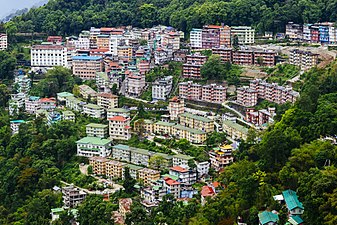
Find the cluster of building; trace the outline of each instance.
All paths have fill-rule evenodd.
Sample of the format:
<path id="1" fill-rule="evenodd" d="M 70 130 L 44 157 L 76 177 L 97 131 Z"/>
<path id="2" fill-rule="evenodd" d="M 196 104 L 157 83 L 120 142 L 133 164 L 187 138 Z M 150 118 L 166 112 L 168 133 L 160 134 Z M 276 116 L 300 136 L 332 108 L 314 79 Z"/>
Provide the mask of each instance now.
<path id="1" fill-rule="evenodd" d="M 0 33 L 0 51 L 2 50 L 6 50 L 8 46 L 7 39 L 7 34 Z"/>
<path id="2" fill-rule="evenodd" d="M 333 22 L 323 22 L 311 24 L 296 24 L 292 22 L 289 22 L 286 26 L 286 35 L 290 40 L 301 41 L 311 43 L 332 44 L 336 44 L 337 42 L 337 30 Z"/>
<path id="3" fill-rule="evenodd" d="M 202 85 L 195 83 L 192 82 L 194 81 L 186 81 L 188 82 L 183 82 L 179 83 L 179 97 L 184 99 L 191 100 L 202 101 L 221 104 L 225 102 L 226 100 L 226 96 L 227 88 L 221 85 L 213 84 L 206 85 Z"/>
<path id="4" fill-rule="evenodd" d="M 299 96 L 299 93 L 295 91 L 290 87 L 286 86 L 286 87 L 281 86 L 276 83 L 268 83 L 259 79 L 254 80 L 250 81 L 250 86 L 244 86 L 237 89 L 237 103 L 246 107 L 255 106 L 260 98 L 265 100 L 279 104 L 283 104 L 287 102 L 294 103 Z"/>

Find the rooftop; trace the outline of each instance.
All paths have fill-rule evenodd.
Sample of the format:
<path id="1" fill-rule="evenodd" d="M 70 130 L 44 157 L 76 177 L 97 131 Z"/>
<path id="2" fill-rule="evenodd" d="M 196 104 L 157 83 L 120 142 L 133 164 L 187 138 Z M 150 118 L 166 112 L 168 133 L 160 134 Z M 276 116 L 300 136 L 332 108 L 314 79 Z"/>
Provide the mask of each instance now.
<path id="1" fill-rule="evenodd" d="M 70 111 L 64 111 L 61 113 L 65 116 L 75 116 L 74 112 Z"/>
<path id="2" fill-rule="evenodd" d="M 181 154 L 177 154 L 172 156 L 174 157 L 172 158 L 176 158 L 188 160 L 193 159 L 193 157 L 186 155 Z"/>
<path id="3" fill-rule="evenodd" d="M 175 166 L 169 169 L 172 170 L 183 173 L 186 172 L 188 172 L 188 170 L 180 166 Z"/>
<path id="4" fill-rule="evenodd" d="M 101 146 L 109 144 L 112 142 L 111 140 L 102 138 L 94 137 L 85 137 L 81 139 L 76 142 L 78 144 L 86 144 L 101 145 Z"/>
<path id="5" fill-rule="evenodd" d="M 125 113 L 128 113 L 129 111 L 129 110 L 122 108 L 112 108 L 107 110 L 109 112 Z"/>
<path id="6" fill-rule="evenodd" d="M 264 225 L 265 224 L 269 224 L 270 222 L 274 222 L 274 223 L 278 222 L 279 218 L 279 216 L 278 215 L 268 211 L 264 211 L 258 214 L 258 215 L 260 223 Z"/>
<path id="7" fill-rule="evenodd" d="M 189 113 L 183 113 L 178 116 L 180 117 L 185 117 L 197 120 L 204 122 L 212 122 L 212 120 L 205 117 L 196 115 Z"/>
<path id="8" fill-rule="evenodd" d="M 73 55 L 72 60 L 84 60 L 97 61 L 102 59 L 101 57 L 95 56 L 88 56 L 85 55 L 81 56 L 74 56 Z"/>
<path id="9" fill-rule="evenodd" d="M 87 124 L 86 127 L 101 128 L 107 128 L 108 126 L 109 125 L 94 123 L 89 123 L 91 124 Z"/>
<path id="10" fill-rule="evenodd" d="M 189 128 L 181 125 L 179 124 L 175 125 L 174 124 L 174 128 L 181 130 L 184 130 L 194 134 L 205 134 L 205 131 L 200 130 L 196 129 Z"/>
<path id="11" fill-rule="evenodd" d="M 304 209 L 304 208 L 302 204 L 298 199 L 298 197 L 295 191 L 291 190 L 285 190 L 287 191 L 283 191 L 282 193 L 288 209 L 291 210 L 292 210 L 296 208 Z"/>
<path id="12" fill-rule="evenodd" d="M 92 104 L 90 103 L 83 106 L 84 107 L 98 110 L 103 110 L 104 108 L 95 104 Z"/>
<path id="13" fill-rule="evenodd" d="M 224 119 L 223 124 L 232 128 L 236 130 L 241 132 L 242 133 L 247 134 L 248 132 L 248 128 L 247 128 L 243 126 L 233 122 L 229 120 L 225 120 Z"/>
<path id="14" fill-rule="evenodd" d="M 175 124 L 176 123 L 162 122 L 164 121 L 159 121 L 155 123 L 155 124 L 163 126 L 174 126 Z"/>

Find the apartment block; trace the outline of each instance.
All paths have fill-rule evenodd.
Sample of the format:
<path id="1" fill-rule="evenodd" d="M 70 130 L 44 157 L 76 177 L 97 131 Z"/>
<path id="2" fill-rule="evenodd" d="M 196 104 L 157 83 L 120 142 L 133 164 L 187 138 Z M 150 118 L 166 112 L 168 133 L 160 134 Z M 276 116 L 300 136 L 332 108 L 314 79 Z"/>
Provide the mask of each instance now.
<path id="1" fill-rule="evenodd" d="M 151 68 L 150 61 L 150 60 L 145 59 L 141 59 L 137 61 L 137 67 L 139 71 L 140 74 L 143 75 L 147 73 L 150 69 Z"/>
<path id="2" fill-rule="evenodd" d="M 76 142 L 77 144 L 77 155 L 79 156 L 92 157 L 96 156 L 105 157 L 109 156 L 111 153 L 111 145 L 112 141 L 107 139 L 95 137 L 84 137 Z"/>
<path id="3" fill-rule="evenodd" d="M 120 108 L 111 108 L 107 110 L 107 118 L 111 118 L 115 116 L 121 116 L 126 118 L 130 118 L 130 111 L 128 109 Z"/>
<path id="4" fill-rule="evenodd" d="M 105 118 L 105 112 L 104 108 L 95 104 L 88 103 L 90 104 L 83 105 L 83 114 L 84 114 L 91 117 L 96 118 Z"/>
<path id="5" fill-rule="evenodd" d="M 193 28 L 190 33 L 190 44 L 193 50 L 194 49 L 201 49 L 202 47 L 202 29 L 197 29 Z"/>
<path id="6" fill-rule="evenodd" d="M 223 47 L 221 48 L 212 48 L 212 54 L 217 55 L 219 55 L 222 62 L 224 63 L 228 62 L 232 62 L 233 61 L 232 56 L 232 50 L 233 52 L 232 48 L 227 48 Z"/>
<path id="7" fill-rule="evenodd" d="M 17 86 L 16 92 L 17 91 L 18 93 L 22 92 L 20 93 L 28 93 L 30 89 L 31 85 L 31 79 L 26 75 L 19 75 L 14 78 L 14 82 L 15 86 Z"/>
<path id="8" fill-rule="evenodd" d="M 121 46 L 117 47 L 117 54 L 119 58 L 123 60 L 130 61 L 132 59 L 133 55 L 133 48 L 130 46 Z"/>
<path id="9" fill-rule="evenodd" d="M 97 95 L 97 92 L 89 86 L 87 85 L 82 84 L 84 85 L 78 85 L 80 94 L 84 99 L 90 99 L 88 98 L 95 99 L 96 99 Z"/>
<path id="10" fill-rule="evenodd" d="M 220 47 L 220 30 L 221 26 L 211 25 L 204 25 L 202 31 L 202 48 L 205 49 L 209 49 L 216 48 Z"/>
<path id="11" fill-rule="evenodd" d="M 136 148 L 132 148 L 130 152 L 131 154 L 130 153 L 131 158 L 130 162 L 133 164 L 148 167 L 149 165 L 149 160 L 153 154 L 153 152 L 147 150 Z"/>
<path id="12" fill-rule="evenodd" d="M 90 157 L 89 160 L 89 164 L 92 168 L 93 173 L 99 175 L 105 175 L 106 173 L 106 165 L 109 160 L 103 157 L 99 157 L 95 156 L 97 157 Z"/>
<path id="13" fill-rule="evenodd" d="M 266 50 L 262 51 L 254 51 L 254 65 L 263 66 L 265 66 L 270 67 L 275 66 L 276 62 L 275 60 L 276 54 L 274 51 L 269 51 Z"/>
<path id="14" fill-rule="evenodd" d="M 232 26 L 231 28 L 231 32 L 232 40 L 236 35 L 238 38 L 238 40 L 239 44 L 244 45 L 254 44 L 255 42 L 255 30 L 248 26 Z"/>
<path id="15" fill-rule="evenodd" d="M 200 71 L 202 66 L 207 60 L 207 56 L 204 56 L 198 53 L 194 53 L 196 54 L 188 55 L 186 57 L 186 62 L 187 63 L 183 64 L 183 76 L 184 78 L 199 79 L 201 78 L 201 74 Z"/>
<path id="16" fill-rule="evenodd" d="M 97 42 L 96 42 L 98 50 L 99 49 L 109 49 L 110 37 L 109 35 L 101 34 L 102 35 L 97 35 Z"/>
<path id="17" fill-rule="evenodd" d="M 121 116 L 113 116 L 115 117 L 108 118 L 109 122 L 109 135 L 111 139 L 124 140 L 129 140 L 131 137 L 131 133 L 130 118 L 128 118 Z"/>
<path id="18" fill-rule="evenodd" d="M 70 97 L 66 97 L 66 108 L 79 112 L 82 112 L 83 110 L 83 106 L 87 104 L 86 102 L 82 101 L 79 99 L 73 96 L 68 96 Z"/>
<path id="19" fill-rule="evenodd" d="M 211 167 L 215 169 L 216 171 L 220 171 L 220 170 L 234 162 L 233 149 L 234 148 L 230 145 L 225 145 L 218 147 L 214 148 L 209 152 L 209 156 L 211 164 Z"/>
<path id="20" fill-rule="evenodd" d="M 166 99 L 169 95 L 172 89 L 173 79 L 173 77 L 171 76 L 166 76 L 168 77 L 161 78 L 152 83 L 152 99 L 155 100 L 161 100 L 165 101 Z"/>
<path id="21" fill-rule="evenodd" d="M 97 102 L 98 106 L 100 106 L 106 109 L 113 108 L 117 108 L 118 106 L 118 96 L 114 95 L 110 93 L 98 93 L 97 96 Z"/>
<path id="22" fill-rule="evenodd" d="M 26 123 L 26 121 L 24 120 L 11 120 L 10 123 L 10 127 L 12 131 L 12 134 L 16 134 L 19 133 L 19 128 L 21 124 Z"/>
<path id="23" fill-rule="evenodd" d="M 25 109 L 26 94 L 22 93 L 17 93 L 19 94 L 11 94 L 11 97 L 9 101 L 9 113 L 11 116 L 15 114 L 18 114 L 20 110 Z"/>
<path id="24" fill-rule="evenodd" d="M 51 68 L 57 66 L 61 66 L 66 67 L 68 66 L 67 59 L 67 48 L 61 45 L 45 44 L 41 44 L 43 45 L 36 45 L 32 46 L 31 51 L 31 66 L 36 69 L 47 68 Z"/>
<path id="25" fill-rule="evenodd" d="M 86 135 L 89 137 L 95 137 L 106 138 L 108 135 L 108 125 L 103 124 L 91 123 L 87 125 L 86 126 Z"/>
<path id="26" fill-rule="evenodd" d="M 232 46 L 231 45 L 231 27 L 227 26 L 222 26 L 220 29 L 220 39 L 219 41 L 220 47 L 224 48 Z"/>
<path id="27" fill-rule="evenodd" d="M 178 124 L 175 124 L 170 130 L 170 135 L 178 139 L 185 139 L 192 143 L 196 144 L 200 144 L 205 142 L 207 138 L 207 134 L 205 131 L 188 127 Z"/>
<path id="28" fill-rule="evenodd" d="M 176 181 L 169 177 L 165 177 L 164 179 L 165 181 L 163 187 L 164 185 L 164 187 L 167 191 L 167 193 L 169 193 L 173 195 L 175 199 L 176 198 L 180 198 L 181 186 L 180 182 Z"/>
<path id="29" fill-rule="evenodd" d="M 137 132 L 141 132 L 151 134 L 153 133 L 153 129 L 154 123 L 152 120 L 144 119 L 138 119 L 138 120 L 134 122 L 134 131 Z"/>
<path id="30" fill-rule="evenodd" d="M 102 72 L 103 70 L 103 62 L 101 57 L 95 56 L 73 56 L 72 59 L 73 73 L 74 75 L 79 77 L 84 80 L 95 80 L 96 78 L 96 73 L 98 72 Z"/>
<path id="31" fill-rule="evenodd" d="M 67 207 L 73 208 L 77 206 L 82 203 L 85 199 L 87 195 L 87 193 L 78 188 L 77 188 L 73 186 L 62 187 L 62 197 L 64 205 Z"/>
<path id="32" fill-rule="evenodd" d="M 189 113 L 178 114 L 179 119 L 179 123 L 183 126 L 204 131 L 205 132 L 213 132 L 214 130 L 214 121 L 205 117 L 196 115 Z"/>
<path id="33" fill-rule="evenodd" d="M 8 46 L 7 39 L 7 34 L 0 33 L 0 50 L 6 50 Z"/>
<path id="34" fill-rule="evenodd" d="M 144 185 L 146 186 L 150 184 L 154 181 L 156 181 L 160 179 L 160 172 L 156 170 L 145 168 L 138 170 L 138 178 L 143 181 Z"/>
<path id="35" fill-rule="evenodd" d="M 118 178 L 122 178 L 123 172 L 123 168 L 125 165 L 125 163 L 120 162 L 112 160 L 110 160 L 106 162 L 106 176 L 111 177 Z"/>
<path id="36" fill-rule="evenodd" d="M 202 85 L 195 83 L 192 82 L 194 81 L 186 81 L 188 82 L 183 82 L 179 83 L 179 97 L 183 99 L 194 100 L 201 100 L 202 98 Z"/>
<path id="37" fill-rule="evenodd" d="M 294 22 L 289 22 L 286 26 L 286 34 L 289 38 L 291 40 L 302 40 L 303 38 L 303 29 L 302 25 L 293 23 Z"/>
<path id="38" fill-rule="evenodd" d="M 224 120 L 223 123 L 223 129 L 228 135 L 230 137 L 235 140 L 241 139 L 246 141 L 248 133 L 248 129 L 245 127 L 239 124 L 229 120 Z"/>
<path id="39" fill-rule="evenodd" d="M 253 51 L 247 50 L 236 50 L 238 51 L 233 51 L 233 63 L 239 65 L 253 65 L 254 63 L 254 56 Z"/>
<path id="40" fill-rule="evenodd" d="M 156 134 L 164 135 L 168 135 L 172 134 L 172 130 L 174 125 L 176 124 L 174 123 L 172 123 L 159 121 L 155 123 L 154 122 L 153 128 L 153 132 Z"/>
<path id="41" fill-rule="evenodd" d="M 169 104 L 168 108 L 171 120 L 175 120 L 178 119 L 178 115 L 182 113 L 184 113 L 185 106 L 184 105 L 184 99 L 178 98 L 176 96 L 169 100 Z"/>
<path id="42" fill-rule="evenodd" d="M 125 85 L 125 90 L 126 90 L 125 94 L 128 96 L 134 97 L 138 97 L 142 92 L 145 86 L 145 75 L 135 74 L 131 73 L 126 76 Z"/>
<path id="43" fill-rule="evenodd" d="M 181 183 L 183 185 L 188 186 L 193 184 L 196 183 L 197 179 L 197 174 L 195 170 L 191 170 L 184 168 L 180 166 L 175 166 L 170 168 L 169 173 L 171 175 L 176 176 L 178 177 L 177 181 Z"/>
<path id="44" fill-rule="evenodd" d="M 65 120 L 69 120 L 75 122 L 75 114 L 71 111 L 63 111 L 62 114 L 62 119 Z"/>
<path id="45" fill-rule="evenodd" d="M 210 85 L 206 85 L 202 86 L 201 90 L 202 90 L 201 100 L 207 102 L 222 104 L 223 103 L 226 101 L 226 96 L 227 88 L 224 87 L 220 85 L 212 84 L 208 84 Z"/>
<path id="46" fill-rule="evenodd" d="M 246 107 L 253 106 L 254 106 L 257 104 L 258 96 L 258 91 L 252 89 L 247 86 L 242 86 L 244 87 L 237 88 L 237 103 Z"/>
<path id="47" fill-rule="evenodd" d="M 39 98 L 40 109 L 42 110 L 51 111 L 55 109 L 56 107 L 56 99 L 54 98 L 41 98 L 40 100 Z"/>
<path id="48" fill-rule="evenodd" d="M 41 109 L 40 108 L 40 98 L 36 96 L 28 96 L 30 97 L 26 97 L 25 102 L 25 111 L 30 114 L 36 114 L 37 110 Z"/>
<path id="49" fill-rule="evenodd" d="M 295 49 L 291 51 L 290 50 L 289 63 L 290 64 L 297 66 L 301 68 L 301 70 L 305 71 L 310 69 L 318 64 L 318 58 L 319 54 L 315 54 L 309 51 L 302 51 L 298 49 Z"/>
<path id="50" fill-rule="evenodd" d="M 75 96 L 71 93 L 67 92 L 59 92 L 61 93 L 57 93 L 57 101 L 62 104 L 64 104 L 66 102 L 66 98 L 71 96 Z"/>
<path id="51" fill-rule="evenodd" d="M 185 168 L 189 168 L 188 163 L 188 161 L 195 159 L 194 158 L 190 156 L 179 154 L 175 154 L 177 155 L 173 155 L 172 162 L 173 167 L 178 166 Z"/>

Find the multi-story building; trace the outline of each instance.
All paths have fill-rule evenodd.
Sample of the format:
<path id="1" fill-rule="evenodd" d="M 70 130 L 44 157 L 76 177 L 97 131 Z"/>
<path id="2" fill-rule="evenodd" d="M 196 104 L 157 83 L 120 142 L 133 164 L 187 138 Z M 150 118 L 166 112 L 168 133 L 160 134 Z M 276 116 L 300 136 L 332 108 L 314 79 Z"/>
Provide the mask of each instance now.
<path id="1" fill-rule="evenodd" d="M 26 94 L 22 93 L 17 93 L 19 94 L 13 94 L 11 95 L 11 99 L 9 101 L 9 114 L 12 115 L 17 114 L 21 111 L 19 110 L 25 109 Z"/>
<path id="2" fill-rule="evenodd" d="M 290 64 L 295 65 L 301 68 L 301 70 L 308 70 L 314 67 L 318 64 L 318 58 L 319 54 L 316 54 L 309 51 L 302 51 L 298 49 L 293 49 L 295 50 L 290 51 L 289 62 Z"/>
<path id="3" fill-rule="evenodd" d="M 128 96 L 134 97 L 138 97 L 142 92 L 145 86 L 145 75 L 135 74 L 131 73 L 127 75 L 125 82 L 125 87 L 126 93 L 124 93 Z"/>
<path id="4" fill-rule="evenodd" d="M 98 50 L 99 49 L 109 49 L 110 37 L 109 35 L 101 34 L 102 35 L 97 35 L 97 42 L 96 42 Z"/>
<path id="5" fill-rule="evenodd" d="M 227 26 L 222 26 L 220 29 L 220 39 L 219 41 L 220 47 L 224 48 L 226 47 L 230 47 L 231 45 L 231 27 Z"/>
<path id="6" fill-rule="evenodd" d="M 258 110 L 256 112 L 256 110 L 252 108 L 248 108 L 246 111 L 246 121 L 251 123 L 257 126 L 262 126 L 260 125 L 271 123 L 273 122 L 273 118 L 275 115 L 275 108 L 271 108 Z"/>
<path id="7" fill-rule="evenodd" d="M 87 125 L 86 126 L 86 135 L 89 137 L 95 137 L 106 138 L 108 135 L 108 125 L 103 124 L 91 123 Z"/>
<path id="8" fill-rule="evenodd" d="M 105 118 L 105 112 L 104 108 L 95 104 L 92 104 L 91 103 L 83 105 L 83 114 L 87 114 L 85 115 L 95 118 Z"/>
<path id="9" fill-rule="evenodd" d="M 164 47 L 169 47 L 173 49 L 173 50 L 177 50 L 180 49 L 180 34 L 177 32 L 175 32 L 171 31 L 171 32 L 163 34 L 161 37 L 161 46 Z"/>
<path id="10" fill-rule="evenodd" d="M 286 26 L 286 36 L 288 36 L 290 40 L 302 40 L 303 38 L 303 29 L 302 25 L 298 24 L 294 24 L 293 22 L 289 22 Z"/>
<path id="11" fill-rule="evenodd" d="M 244 87 L 237 88 L 237 103 L 244 106 L 248 107 L 250 106 L 254 106 L 257 104 L 258 96 L 258 91 L 252 89 L 247 86 L 242 86 Z"/>
<path id="12" fill-rule="evenodd" d="M 36 114 L 37 110 L 41 109 L 40 108 L 40 98 L 36 96 L 28 96 L 30 97 L 26 97 L 25 102 L 25 111 L 30 114 Z"/>
<path id="13" fill-rule="evenodd" d="M 63 111 L 62 114 L 62 119 L 65 120 L 69 120 L 75 122 L 75 114 L 71 111 Z"/>
<path id="14" fill-rule="evenodd" d="M 102 107 L 106 109 L 113 108 L 117 108 L 118 106 L 118 96 L 114 95 L 110 93 L 98 93 L 97 96 L 97 104 Z"/>
<path id="15" fill-rule="evenodd" d="M 16 91 L 19 93 L 23 93 L 27 94 L 29 92 L 31 85 L 31 79 L 26 75 L 18 75 L 20 76 L 16 76 L 14 79 L 15 86 L 17 87 Z"/>
<path id="16" fill-rule="evenodd" d="M 201 74 L 200 71 L 202 66 L 207 60 L 207 56 L 202 55 L 198 53 L 199 54 L 195 53 L 197 54 L 187 55 L 185 64 L 183 64 L 183 77 L 186 78 L 199 79 L 201 78 Z"/>
<path id="17" fill-rule="evenodd" d="M 133 164 L 137 165 L 144 166 L 148 167 L 149 165 L 149 161 L 151 157 L 153 154 L 153 152 L 147 150 L 136 148 L 132 148 L 130 151 L 130 162 Z"/>
<path id="18" fill-rule="evenodd" d="M 10 122 L 10 127 L 12 131 L 12 134 L 16 134 L 20 131 L 19 130 L 20 125 L 26 122 L 25 120 L 13 120 L 11 121 Z"/>
<path id="19" fill-rule="evenodd" d="M 255 43 L 255 30 L 248 26 L 235 26 L 231 27 L 231 31 L 232 41 L 237 35 L 238 39 L 238 43 L 242 45 L 253 44 Z"/>
<path id="20" fill-rule="evenodd" d="M 319 26 L 319 40 L 321 44 L 328 44 L 329 42 L 329 24 L 320 23 Z"/>
<path id="21" fill-rule="evenodd" d="M 177 181 L 186 186 L 187 185 L 191 185 L 195 183 L 196 183 L 197 179 L 197 175 L 195 170 L 191 170 L 184 168 L 180 166 L 175 166 L 170 168 L 169 173 L 171 175 L 176 176 L 178 177 Z"/>
<path id="22" fill-rule="evenodd" d="M 202 29 L 197 29 L 193 28 L 190 33 L 190 44 L 193 50 L 194 49 L 201 49 L 202 47 Z"/>
<path id="23" fill-rule="evenodd" d="M 225 145 L 223 146 L 222 146 L 215 148 L 209 152 L 210 161 L 211 163 L 211 167 L 218 171 L 222 169 L 226 166 L 230 165 L 234 160 L 233 151 L 233 147 L 230 145 Z"/>
<path id="24" fill-rule="evenodd" d="M 248 132 L 248 128 L 245 127 L 239 124 L 229 120 L 224 120 L 223 123 L 223 129 L 231 138 L 235 140 L 239 139 L 246 140 L 247 138 Z"/>
<path id="25" fill-rule="evenodd" d="M 39 106 L 39 108 L 43 110 L 50 111 L 54 110 L 56 107 L 56 99 L 54 98 L 43 98 L 39 99 L 40 108 Z"/>
<path id="26" fill-rule="evenodd" d="M 220 85 L 212 84 L 208 84 L 210 85 L 206 85 L 202 86 L 202 94 L 201 99 L 202 101 L 216 103 L 221 104 L 225 102 L 226 98 L 226 94 L 227 88 L 224 87 Z"/>
<path id="27" fill-rule="evenodd" d="M 158 181 L 156 180 L 160 179 L 160 172 L 156 170 L 145 168 L 144 168 L 138 171 L 138 178 L 143 181 L 144 185 L 146 186 L 150 184 L 154 181 Z"/>
<path id="28" fill-rule="evenodd" d="M 165 101 L 167 97 L 170 93 L 172 89 L 173 77 L 171 76 L 166 76 L 168 77 L 161 78 L 152 83 L 152 99 L 155 100 L 161 100 Z"/>
<path id="29" fill-rule="evenodd" d="M 265 50 L 261 51 L 255 51 L 253 52 L 254 58 L 254 65 L 262 66 L 266 66 L 270 67 L 275 66 L 276 62 L 275 59 L 276 53 L 274 51 L 270 51 Z"/>
<path id="30" fill-rule="evenodd" d="M 200 144 L 205 142 L 207 138 L 207 134 L 205 131 L 197 129 L 186 127 L 182 125 L 178 124 L 172 126 L 170 135 L 178 139 L 185 139 L 192 143 L 196 144 Z"/>
<path id="31" fill-rule="evenodd" d="M 7 34 L 0 33 L 0 50 L 6 50 L 8 46 L 7 39 Z"/>
<path id="32" fill-rule="evenodd" d="M 194 159 L 193 157 L 185 155 L 179 154 L 175 154 L 177 155 L 173 155 L 172 161 L 172 165 L 173 167 L 178 166 L 185 168 L 189 168 L 189 163 L 188 163 L 189 161 Z"/>
<path id="33" fill-rule="evenodd" d="M 132 59 L 133 55 L 133 48 L 130 46 L 119 46 L 118 48 L 117 46 L 117 51 L 118 57 L 122 59 L 123 60 L 130 61 Z"/>
<path id="34" fill-rule="evenodd" d="M 80 95 L 85 99 L 90 99 L 88 98 L 96 99 L 97 95 L 97 92 L 89 86 L 84 84 L 78 86 L 79 88 Z"/>
<path id="35" fill-rule="evenodd" d="M 123 172 L 123 168 L 125 164 L 125 163 L 120 162 L 118 161 L 110 160 L 106 162 L 106 176 L 110 177 L 110 178 L 114 177 L 115 178 L 122 178 Z"/>
<path id="36" fill-rule="evenodd" d="M 108 118 L 109 122 L 109 135 L 111 139 L 124 140 L 129 140 L 131 137 L 131 133 L 130 118 L 128 118 L 121 116 L 116 116 Z"/>
<path id="37" fill-rule="evenodd" d="M 183 82 L 179 83 L 179 97 L 183 98 L 181 99 L 196 100 L 201 100 L 202 98 L 202 85 L 195 83 L 192 82 L 194 81 L 186 81 L 188 82 Z"/>
<path id="38" fill-rule="evenodd" d="M 87 195 L 87 193 L 73 186 L 62 187 L 62 196 L 63 202 L 66 207 L 68 207 L 72 208 L 77 206 L 84 201 Z"/>
<path id="39" fill-rule="evenodd" d="M 196 115 L 189 113 L 178 114 L 179 119 L 179 123 L 183 126 L 194 129 L 196 129 L 204 131 L 208 133 L 209 132 L 213 132 L 214 130 L 214 121 L 205 117 Z"/>
<path id="40" fill-rule="evenodd" d="M 232 48 L 227 48 L 223 47 L 221 48 L 213 48 L 212 50 L 212 54 L 219 55 L 222 62 L 224 63 L 228 62 L 232 62 L 233 61 L 232 58 L 232 50 L 233 52 Z"/>
<path id="41" fill-rule="evenodd" d="M 68 96 L 70 97 L 66 97 L 66 106 L 67 108 L 78 112 L 82 112 L 83 110 L 83 106 L 87 104 L 86 102 L 82 101 L 79 99 L 73 96 Z"/>
<path id="42" fill-rule="evenodd" d="M 73 74 L 85 80 L 92 80 L 96 79 L 96 73 L 98 72 L 102 72 L 103 70 L 103 62 L 101 57 L 95 56 L 86 56 L 82 55 L 84 56 L 76 56 L 72 57 Z"/>
<path id="43" fill-rule="evenodd" d="M 62 103 L 60 104 L 65 104 L 66 100 L 66 98 L 72 96 L 72 97 L 75 96 L 71 93 L 67 92 L 59 92 L 61 93 L 57 93 L 57 100 L 59 104 Z"/>
<path id="44" fill-rule="evenodd" d="M 118 54 L 118 47 L 120 44 L 122 38 L 124 38 L 120 35 L 111 35 L 110 38 L 109 45 L 109 49 L 113 56 L 117 56 Z"/>
<path id="45" fill-rule="evenodd" d="M 239 65 L 253 65 L 254 63 L 254 56 L 253 51 L 247 50 L 236 50 L 238 51 L 233 51 L 233 63 Z"/>
<path id="46" fill-rule="evenodd" d="M 66 67 L 68 66 L 67 57 L 67 48 L 61 45 L 45 44 L 41 44 L 43 45 L 36 45 L 32 46 L 31 51 L 31 66 L 35 69 L 47 68 L 51 68 L 55 66 L 61 66 Z"/>
<path id="47" fill-rule="evenodd" d="M 79 156 L 92 157 L 97 156 L 106 157 L 110 155 L 111 153 L 111 145 L 112 141 L 107 139 L 95 137 L 84 137 L 76 142 L 77 144 L 77 155 Z"/>
<path id="48" fill-rule="evenodd" d="M 137 132 L 142 132 L 150 134 L 154 133 L 153 132 L 153 128 L 154 122 L 152 120 L 144 119 L 138 119 L 138 120 L 134 122 L 134 131 Z"/>
<path id="49" fill-rule="evenodd" d="M 107 165 L 107 163 L 109 160 L 103 157 L 100 157 L 96 156 L 94 157 L 90 157 L 89 160 L 89 164 L 92 168 L 92 172 L 95 174 L 100 175 L 106 175 L 107 171 L 106 169 Z"/>
<path id="50" fill-rule="evenodd" d="M 178 119 L 178 115 L 182 113 L 184 113 L 185 106 L 184 105 L 184 99 L 181 99 L 176 96 L 169 100 L 169 104 L 168 108 L 171 120 L 175 120 Z"/>
<path id="51" fill-rule="evenodd" d="M 137 67 L 139 71 L 139 73 L 143 75 L 147 73 L 150 69 L 151 68 L 150 61 L 150 60 L 145 59 L 141 59 L 137 61 Z"/>
<path id="52" fill-rule="evenodd" d="M 128 109 L 120 108 L 111 108 L 107 110 L 107 117 L 108 119 L 113 117 L 116 116 L 121 116 L 126 118 L 130 118 L 130 111 Z"/>
<path id="53" fill-rule="evenodd" d="M 167 193 L 169 193 L 173 195 L 175 199 L 176 198 L 180 198 L 181 186 L 180 182 L 176 181 L 169 177 L 165 177 L 164 180 L 165 181 L 163 187 L 164 185 L 164 187 L 167 191 Z"/>
<path id="54" fill-rule="evenodd" d="M 211 25 L 204 25 L 202 31 L 202 48 L 205 49 L 209 49 L 216 48 L 220 47 L 220 28 L 222 28 L 221 26 Z"/>
<path id="55" fill-rule="evenodd" d="M 125 169 L 128 168 L 129 170 L 130 175 L 132 178 L 137 180 L 138 178 L 138 171 L 142 169 L 143 167 L 131 164 L 126 164 L 123 166 L 122 173 L 122 179 L 126 178 L 125 177 Z"/>

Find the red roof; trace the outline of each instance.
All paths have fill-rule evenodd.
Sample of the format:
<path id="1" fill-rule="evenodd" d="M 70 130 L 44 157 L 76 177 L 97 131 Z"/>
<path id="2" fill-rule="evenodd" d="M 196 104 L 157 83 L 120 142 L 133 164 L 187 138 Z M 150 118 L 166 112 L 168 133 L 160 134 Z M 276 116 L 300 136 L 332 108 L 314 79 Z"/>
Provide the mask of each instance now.
<path id="1" fill-rule="evenodd" d="M 113 28 L 101 27 L 103 28 L 100 28 L 101 33 L 102 31 L 105 32 L 109 32 L 113 31 Z"/>
<path id="2" fill-rule="evenodd" d="M 39 100 L 41 101 L 39 102 L 56 102 L 55 98 L 43 98 Z"/>
<path id="3" fill-rule="evenodd" d="M 203 186 L 201 192 L 201 196 L 205 197 L 210 196 L 214 196 L 216 194 L 212 187 L 207 186 Z"/>
<path id="4" fill-rule="evenodd" d="M 102 92 L 104 93 L 99 93 L 98 96 L 108 98 L 117 98 L 119 97 L 110 93 L 106 93 Z"/>
<path id="5" fill-rule="evenodd" d="M 223 26 L 213 25 L 209 25 L 207 26 L 206 27 L 206 28 L 217 29 L 222 27 Z"/>
<path id="6" fill-rule="evenodd" d="M 168 177 L 165 177 L 164 179 L 167 184 L 171 186 L 172 185 L 178 185 L 181 183 L 179 182 L 174 180 Z"/>
<path id="7" fill-rule="evenodd" d="M 131 126 L 125 126 L 125 129 L 131 129 Z"/>
<path id="8" fill-rule="evenodd" d="M 187 172 L 189 171 L 187 170 L 182 167 L 178 166 L 175 166 L 169 169 L 182 173 Z"/>
<path id="9" fill-rule="evenodd" d="M 220 186 L 220 183 L 217 181 L 216 181 L 211 184 L 215 187 L 213 188 L 216 188 Z"/>
<path id="10" fill-rule="evenodd" d="M 123 122 L 127 121 L 127 118 L 126 118 L 122 116 L 115 116 L 111 118 L 109 118 L 109 120 Z"/>

